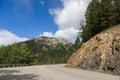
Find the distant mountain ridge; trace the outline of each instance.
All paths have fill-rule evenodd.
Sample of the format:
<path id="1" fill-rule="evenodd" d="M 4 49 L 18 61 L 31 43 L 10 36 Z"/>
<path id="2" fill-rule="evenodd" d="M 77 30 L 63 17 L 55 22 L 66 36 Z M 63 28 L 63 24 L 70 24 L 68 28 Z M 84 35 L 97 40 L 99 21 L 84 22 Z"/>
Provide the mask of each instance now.
<path id="1" fill-rule="evenodd" d="M 74 50 L 72 43 L 70 43 L 67 41 L 61 38 L 48 37 L 42 36 L 41 37 L 29 39 L 29 40 L 23 42 L 12 44 L 14 45 L 5 46 L 0 48 L 0 64 L 4 64 L 4 63 L 8 64 L 10 63 L 15 64 L 20 63 L 24 64 L 22 63 L 31 64 L 47 64 L 62 63 L 67 62 L 68 59 Z"/>
<path id="2" fill-rule="evenodd" d="M 71 43 L 62 38 L 58 38 L 52 37 L 40 36 L 42 37 L 33 38 L 27 41 L 34 40 L 36 42 L 40 42 L 40 44 L 46 44 L 50 45 L 59 44 L 65 44 L 63 45 L 67 44 L 71 44 Z M 27 42 L 26 40 L 25 42 Z"/>

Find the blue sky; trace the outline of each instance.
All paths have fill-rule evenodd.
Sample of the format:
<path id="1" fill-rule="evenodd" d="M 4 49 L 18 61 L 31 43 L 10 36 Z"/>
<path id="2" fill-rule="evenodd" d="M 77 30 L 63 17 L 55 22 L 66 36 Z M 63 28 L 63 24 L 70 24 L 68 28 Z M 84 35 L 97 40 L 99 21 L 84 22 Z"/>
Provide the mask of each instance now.
<path id="1" fill-rule="evenodd" d="M 0 0 L 0 29 L 4 29 L 8 30 L 17 35 L 21 37 L 27 37 L 29 38 L 38 36 L 38 35 L 43 33 L 45 31 L 50 32 L 50 31 L 54 33 L 56 32 L 57 28 L 56 23 L 55 25 L 53 17 L 54 16 L 50 15 L 49 10 L 51 8 L 61 7 L 61 2 L 58 0 L 44 0 L 44 3 L 42 4 L 41 5 L 40 0 L 29 0 L 28 2 L 24 0 L 25 1 L 17 0 Z"/>
<path id="2" fill-rule="evenodd" d="M 74 43 L 75 40 L 80 27 L 80 21 L 83 20 L 85 21 L 85 12 L 89 3 L 92 0 L 0 0 L 0 45 L 7 45 L 16 42 L 24 41 L 34 37 L 42 36 L 55 37 L 59 38 L 63 38 L 69 41 L 70 42 Z"/>

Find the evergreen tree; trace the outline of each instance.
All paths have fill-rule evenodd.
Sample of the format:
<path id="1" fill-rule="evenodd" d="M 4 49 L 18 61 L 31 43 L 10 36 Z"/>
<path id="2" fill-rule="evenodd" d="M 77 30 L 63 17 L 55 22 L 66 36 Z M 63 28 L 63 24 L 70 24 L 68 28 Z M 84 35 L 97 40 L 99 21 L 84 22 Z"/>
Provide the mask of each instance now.
<path id="1" fill-rule="evenodd" d="M 114 7 L 116 11 L 116 15 L 118 15 L 117 20 L 118 25 L 120 22 L 120 0 L 113 0 Z"/>
<path id="2" fill-rule="evenodd" d="M 113 0 L 101 0 L 101 4 L 100 2 L 101 6 L 101 10 L 103 11 L 99 14 L 101 14 L 101 19 L 102 21 L 100 27 L 102 27 L 102 31 L 103 30 L 114 25 L 119 24 L 117 23 L 118 13 L 117 14 L 116 10 L 114 6 Z"/>
<path id="3" fill-rule="evenodd" d="M 79 37 L 78 35 L 75 41 L 74 47 L 76 50 L 81 46 L 81 42 Z"/>
<path id="4" fill-rule="evenodd" d="M 120 0 L 93 0 L 90 2 L 85 15 L 86 17 L 86 24 L 84 30 L 83 28 L 82 37 L 83 42 L 85 42 L 91 38 L 92 37 L 104 30 L 112 26 L 116 25 L 120 23 Z"/>
<path id="5" fill-rule="evenodd" d="M 82 38 L 81 39 L 81 43 L 84 42 L 84 38 L 83 31 L 85 27 L 85 23 L 84 20 L 81 20 L 80 22 L 80 26 L 78 34 L 78 37 Z"/>
<path id="6" fill-rule="evenodd" d="M 90 39 L 92 37 L 90 36 L 94 36 L 96 33 L 100 32 L 100 28 L 101 29 L 99 26 L 101 21 L 100 20 L 101 15 L 99 14 L 101 10 L 100 9 L 100 4 L 99 0 L 92 0 L 89 5 L 87 9 L 86 13 L 85 17 L 86 15 L 86 25 L 84 29 L 83 28 L 83 33 L 84 39 L 82 40 L 86 41 Z"/>

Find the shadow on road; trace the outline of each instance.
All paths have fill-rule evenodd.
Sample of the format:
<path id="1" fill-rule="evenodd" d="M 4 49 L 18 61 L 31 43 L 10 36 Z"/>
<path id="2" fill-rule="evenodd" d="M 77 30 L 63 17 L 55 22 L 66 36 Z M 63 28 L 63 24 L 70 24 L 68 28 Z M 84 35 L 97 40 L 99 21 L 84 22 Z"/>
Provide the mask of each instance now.
<path id="1" fill-rule="evenodd" d="M 21 75 L 19 70 L 0 70 L 0 80 L 37 80 L 35 78 L 39 75 L 29 74 L 23 74 Z"/>

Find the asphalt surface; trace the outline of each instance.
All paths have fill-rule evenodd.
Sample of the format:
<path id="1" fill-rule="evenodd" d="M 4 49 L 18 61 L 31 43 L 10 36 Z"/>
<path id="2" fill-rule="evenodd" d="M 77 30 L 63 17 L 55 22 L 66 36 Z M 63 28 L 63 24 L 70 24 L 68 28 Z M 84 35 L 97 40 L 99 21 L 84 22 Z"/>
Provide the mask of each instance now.
<path id="1" fill-rule="evenodd" d="M 64 64 L 59 64 L 57 65 L 47 65 L 31 66 L 23 67 L 7 68 L 1 68 L 0 71 L 0 80 L 120 80 L 120 76 L 111 75 L 102 73 L 94 72 L 90 71 L 82 70 L 77 69 L 69 68 L 64 67 Z"/>

